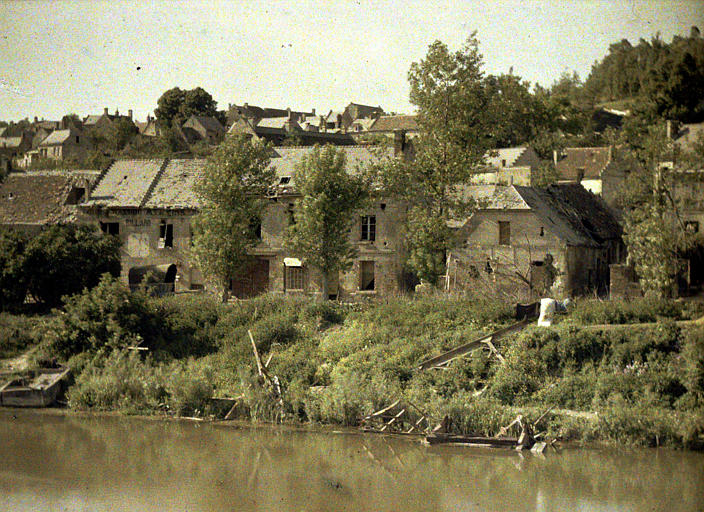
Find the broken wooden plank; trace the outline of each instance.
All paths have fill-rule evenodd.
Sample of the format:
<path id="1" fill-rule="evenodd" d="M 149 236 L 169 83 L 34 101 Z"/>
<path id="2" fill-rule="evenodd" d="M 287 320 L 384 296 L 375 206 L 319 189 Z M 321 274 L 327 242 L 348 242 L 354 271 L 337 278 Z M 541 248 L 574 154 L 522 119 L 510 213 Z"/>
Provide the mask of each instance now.
<path id="1" fill-rule="evenodd" d="M 394 402 L 390 405 L 371 414 L 363 418 L 362 422 L 375 418 L 382 416 L 395 408 L 400 403 L 400 399 Z"/>
<path id="2" fill-rule="evenodd" d="M 516 447 L 518 443 L 518 438 L 497 438 L 481 436 L 468 436 L 448 434 L 432 434 L 425 437 L 428 443 L 432 445 L 437 444 L 446 444 L 450 443 L 457 444 L 466 444 L 482 446 L 509 447 Z"/>
<path id="3" fill-rule="evenodd" d="M 457 358 L 461 357 L 474 350 L 486 344 L 487 341 L 492 343 L 508 335 L 521 330 L 527 326 L 530 322 L 530 318 L 525 319 L 498 330 L 492 333 L 465 344 L 439 355 L 421 362 L 417 368 L 420 370 L 424 370 L 445 364 Z"/>
<path id="4" fill-rule="evenodd" d="M 406 410 L 407 409 L 403 408 L 381 428 L 382 433 L 383 432 L 399 419 L 406 411 Z"/>

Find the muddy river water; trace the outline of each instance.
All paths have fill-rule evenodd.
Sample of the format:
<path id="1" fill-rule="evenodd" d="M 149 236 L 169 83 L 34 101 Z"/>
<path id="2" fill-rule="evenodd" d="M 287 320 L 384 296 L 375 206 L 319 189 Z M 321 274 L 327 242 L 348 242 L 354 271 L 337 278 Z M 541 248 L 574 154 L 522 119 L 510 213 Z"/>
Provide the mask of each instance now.
<path id="1" fill-rule="evenodd" d="M 301 430 L 292 428 L 227 426 L 206 423 L 166 421 L 135 418 L 62 415 L 8 409 L 0 410 L 0 511 L 336 511 L 525 511 L 704 511 L 704 454 L 663 450 L 564 449 L 541 456 L 499 450 L 444 446 L 424 446 L 412 440 L 346 432 Z"/>

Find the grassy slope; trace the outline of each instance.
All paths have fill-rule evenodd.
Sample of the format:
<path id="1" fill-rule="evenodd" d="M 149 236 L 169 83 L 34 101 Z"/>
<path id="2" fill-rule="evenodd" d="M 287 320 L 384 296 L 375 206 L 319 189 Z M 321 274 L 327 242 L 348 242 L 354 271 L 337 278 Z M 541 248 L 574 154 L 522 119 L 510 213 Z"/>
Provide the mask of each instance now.
<path id="1" fill-rule="evenodd" d="M 695 325 L 681 326 L 672 321 L 690 318 L 701 313 L 695 306 L 652 301 L 624 304 L 578 301 L 573 312 L 552 328 L 531 327 L 498 346 L 506 364 L 482 350 L 452 363 L 446 371 L 414 372 L 413 367 L 420 361 L 511 322 L 511 307 L 480 298 L 423 297 L 414 300 L 402 298 L 351 307 L 311 302 L 304 298 L 281 298 L 266 296 L 227 307 L 200 296 L 181 296 L 146 302 L 141 310 L 111 316 L 104 313 L 111 304 L 124 304 L 124 300 L 93 300 L 90 305 L 68 306 L 37 356 L 67 355 L 58 340 L 92 340 L 93 346 L 69 357 L 77 377 L 68 395 L 71 408 L 199 415 L 212 412 L 209 396 L 241 396 L 239 414 L 261 422 L 279 419 L 279 405 L 258 384 L 247 330 L 252 332 L 264 361 L 271 357 L 269 370 L 283 382 L 285 420 L 354 425 L 364 416 L 400 397 L 415 404 L 436 421 L 449 415 L 455 431 L 493 434 L 520 411 L 533 420 L 548 406 L 579 411 L 597 411 L 597 421 L 574 415 L 549 414 L 543 427 L 552 435 L 575 440 L 602 440 L 641 444 L 693 445 L 704 430 L 702 407 L 704 328 Z M 152 349 L 146 358 L 133 351 L 100 349 L 103 338 L 119 348 L 121 339 L 141 340 Z M 650 326 L 582 329 L 587 324 L 658 322 Z"/>

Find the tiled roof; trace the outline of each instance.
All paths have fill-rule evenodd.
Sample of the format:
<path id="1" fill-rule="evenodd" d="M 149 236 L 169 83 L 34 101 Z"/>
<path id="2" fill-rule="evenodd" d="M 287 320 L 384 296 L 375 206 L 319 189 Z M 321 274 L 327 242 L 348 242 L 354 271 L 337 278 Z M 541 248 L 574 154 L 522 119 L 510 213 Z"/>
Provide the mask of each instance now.
<path id="1" fill-rule="evenodd" d="M 213 131 L 220 133 L 222 133 L 226 130 L 224 128 L 218 120 L 211 116 L 194 116 L 189 119 L 198 123 L 203 126 L 206 130 Z"/>
<path id="2" fill-rule="evenodd" d="M 11 173 L 0 185 L 0 223 L 8 225 L 42 225 L 75 222 L 77 210 L 75 206 L 64 204 L 73 185 L 83 178 L 90 181 L 96 178 L 96 173 L 89 174 L 85 171 L 74 172 L 59 171 L 47 172 Z"/>
<path id="3" fill-rule="evenodd" d="M 526 210 L 530 208 L 513 186 L 492 185 L 470 185 L 463 187 L 462 194 L 465 199 L 472 199 L 477 202 L 477 207 L 485 209 L 512 210 Z"/>
<path id="4" fill-rule="evenodd" d="M 104 114 L 100 114 L 102 115 L 89 115 L 84 119 L 83 123 L 85 126 L 89 126 L 94 125 L 102 118 Z"/>
<path id="5" fill-rule="evenodd" d="M 39 146 L 56 145 L 63 144 L 72 134 L 71 129 L 67 129 L 63 130 L 55 130 L 44 139 L 42 141 Z"/>
<path id="6" fill-rule="evenodd" d="M 22 143 L 23 138 L 21 137 L 0 137 L 0 147 L 19 147 Z"/>
<path id="7" fill-rule="evenodd" d="M 119 160 L 115 162 L 106 170 L 90 196 L 87 206 L 109 207 L 120 208 L 136 208 L 142 205 L 156 180 L 165 162 L 165 159 L 150 159 L 148 160 Z"/>
<path id="8" fill-rule="evenodd" d="M 548 229 L 564 240 L 569 245 L 578 245 L 597 246 L 607 240 L 612 240 L 620 238 L 622 233 L 621 227 L 612 212 L 601 199 L 588 191 L 578 184 L 556 184 L 545 189 L 518 186 L 514 187 L 535 214 L 542 219 Z"/>
<path id="9" fill-rule="evenodd" d="M 611 151 L 609 147 L 593 147 L 591 148 L 565 148 L 564 151 L 565 156 L 557 162 L 556 168 L 562 180 L 577 181 L 581 174 L 584 179 L 598 179 L 611 161 Z"/>
<path id="10" fill-rule="evenodd" d="M 372 125 L 369 129 L 369 131 L 383 131 L 383 132 L 399 130 L 414 131 L 418 131 L 417 116 L 415 115 L 395 115 L 391 116 L 380 116 Z"/>
<path id="11" fill-rule="evenodd" d="M 169 161 L 144 206 L 148 208 L 157 208 L 180 209 L 198 208 L 201 204 L 193 189 L 194 184 L 202 174 L 206 163 L 206 159 L 180 159 Z"/>
<path id="12" fill-rule="evenodd" d="M 292 178 L 288 186 L 293 187 L 295 169 L 304 157 L 312 152 L 313 147 L 277 147 L 272 149 L 271 164 L 276 168 L 276 173 L 279 178 L 286 176 Z M 367 146 L 344 146 L 336 149 L 345 151 L 347 162 L 347 168 L 348 172 L 355 172 L 358 166 L 364 166 L 384 158 L 393 156 L 393 149 L 389 148 L 379 150 L 371 149 Z"/>
<path id="13" fill-rule="evenodd" d="M 256 125 L 257 128 L 278 128 L 283 129 L 288 121 L 289 121 L 288 117 L 274 117 L 272 118 L 262 118 Z M 296 125 L 295 121 L 291 121 Z"/>

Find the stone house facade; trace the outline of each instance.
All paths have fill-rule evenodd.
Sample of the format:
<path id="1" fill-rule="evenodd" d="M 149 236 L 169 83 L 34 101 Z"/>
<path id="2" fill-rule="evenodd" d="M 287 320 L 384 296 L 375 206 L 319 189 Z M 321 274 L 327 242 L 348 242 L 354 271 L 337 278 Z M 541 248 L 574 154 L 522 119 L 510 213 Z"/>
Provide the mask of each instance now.
<path id="1" fill-rule="evenodd" d="M 621 229 L 616 219 L 603 201 L 577 184 L 552 185 L 545 190 L 532 187 L 512 186 L 471 186 L 467 192 L 485 205 L 463 223 L 456 226 L 459 241 L 458 249 L 450 253 L 447 279 L 451 286 L 479 289 L 484 288 L 516 300 L 529 300 L 548 295 L 562 297 L 588 293 L 593 291 L 606 292 L 609 280 L 609 265 L 625 260 L 625 250 L 621 238 Z"/>
<path id="2" fill-rule="evenodd" d="M 46 137 L 38 146 L 37 150 L 39 157 L 43 159 L 62 160 L 73 158 L 78 159 L 82 158 L 91 147 L 88 137 L 69 127 L 68 129 L 56 130 Z"/>
<path id="3" fill-rule="evenodd" d="M 174 287 L 176 291 L 210 288 L 192 259 L 191 250 L 192 237 L 191 222 L 201 205 L 192 187 L 203 172 L 206 161 L 201 159 L 183 160 L 156 159 L 152 160 L 118 160 L 102 173 L 88 201 L 81 208 L 103 232 L 121 237 L 122 281 L 135 285 L 148 269 L 156 270 L 174 266 Z M 260 243 L 251 250 L 252 266 L 245 275 L 232 280 L 230 286 L 233 295 L 243 298 L 266 292 L 315 294 L 320 292 L 320 275 L 306 264 L 305 260 L 287 252 L 283 243 L 284 231 L 291 221 L 293 208 L 300 197 L 296 192 L 294 171 L 297 164 L 312 148 L 306 147 L 272 148 L 271 162 L 277 173 L 276 193 L 272 194 L 260 227 Z M 400 248 L 399 229 L 405 210 L 400 205 L 380 199 L 360 215 L 349 235 L 360 251 L 349 271 L 331 277 L 330 294 L 349 300 L 396 293 L 400 288 Z M 367 147 L 344 147 L 350 172 L 380 157 Z"/>

